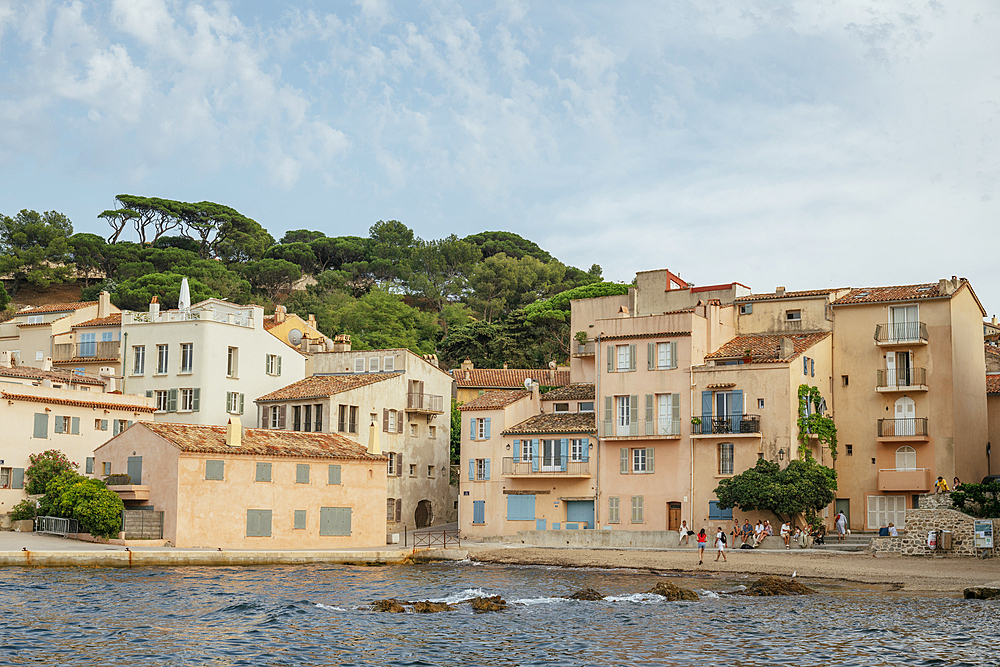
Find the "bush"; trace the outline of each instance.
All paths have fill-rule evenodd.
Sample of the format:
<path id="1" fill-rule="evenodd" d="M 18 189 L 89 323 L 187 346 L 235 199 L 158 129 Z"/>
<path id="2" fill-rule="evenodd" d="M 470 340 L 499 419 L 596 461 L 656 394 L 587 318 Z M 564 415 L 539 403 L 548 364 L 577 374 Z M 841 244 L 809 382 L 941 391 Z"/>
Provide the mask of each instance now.
<path id="1" fill-rule="evenodd" d="M 38 509 L 36 501 L 29 499 L 24 499 L 13 507 L 11 513 L 11 517 L 13 521 L 28 520 L 33 520 L 37 515 Z"/>
<path id="2" fill-rule="evenodd" d="M 29 495 L 34 495 L 46 493 L 48 484 L 51 480 L 68 471 L 74 472 L 79 467 L 77 463 L 71 462 L 61 451 L 53 449 L 37 454 L 29 454 L 29 466 L 25 471 L 25 476 L 28 481 L 25 492 Z"/>
<path id="3" fill-rule="evenodd" d="M 52 479 L 46 488 L 46 495 L 41 501 L 41 510 L 43 515 L 77 519 L 82 532 L 88 532 L 97 537 L 111 538 L 117 536 L 120 530 L 121 516 L 124 506 L 122 500 L 113 492 L 107 489 L 105 483 L 99 480 L 87 478 L 71 471 L 67 471 Z"/>
<path id="4" fill-rule="evenodd" d="M 960 490 L 951 492 L 951 500 L 955 508 L 970 515 L 981 518 L 1000 518 L 1000 481 L 994 481 L 987 484 L 976 484 L 964 483 L 960 486 Z"/>

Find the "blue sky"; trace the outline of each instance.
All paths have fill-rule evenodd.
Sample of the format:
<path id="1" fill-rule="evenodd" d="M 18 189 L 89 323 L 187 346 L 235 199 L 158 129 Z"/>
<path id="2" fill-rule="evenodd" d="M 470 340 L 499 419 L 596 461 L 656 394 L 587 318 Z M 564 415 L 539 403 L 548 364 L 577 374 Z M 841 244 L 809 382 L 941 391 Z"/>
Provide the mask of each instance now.
<path id="1" fill-rule="evenodd" d="M 934 281 L 953 275 L 969 277 L 990 313 L 1000 310 L 1000 283 L 991 242 L 998 217 L 997 186 L 1000 170 L 1000 76 L 997 69 L 1000 10 L 994 2 L 669 1 L 663 2 L 304 2 L 141 0 L 105 2 L 0 0 L 0 212 L 58 209 L 71 217 L 78 231 L 105 232 L 97 216 L 120 193 L 225 203 L 254 218 L 276 236 L 296 227 L 363 236 L 377 219 L 400 219 L 425 239 L 503 228 L 531 238 L 565 262 L 585 268 L 598 262 L 610 279 L 630 280 L 636 270 L 668 267 L 698 285 L 738 280 L 760 291 Z"/>

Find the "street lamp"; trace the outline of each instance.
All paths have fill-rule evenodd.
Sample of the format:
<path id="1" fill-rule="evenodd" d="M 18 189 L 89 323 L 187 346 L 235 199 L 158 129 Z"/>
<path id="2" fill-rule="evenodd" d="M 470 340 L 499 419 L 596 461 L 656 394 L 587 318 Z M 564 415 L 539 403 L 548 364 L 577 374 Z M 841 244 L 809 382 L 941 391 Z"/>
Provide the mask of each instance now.
<path id="1" fill-rule="evenodd" d="M 784 449 L 782 448 L 783 449 L 779 449 L 778 455 L 779 461 L 783 461 L 784 455 Z"/>

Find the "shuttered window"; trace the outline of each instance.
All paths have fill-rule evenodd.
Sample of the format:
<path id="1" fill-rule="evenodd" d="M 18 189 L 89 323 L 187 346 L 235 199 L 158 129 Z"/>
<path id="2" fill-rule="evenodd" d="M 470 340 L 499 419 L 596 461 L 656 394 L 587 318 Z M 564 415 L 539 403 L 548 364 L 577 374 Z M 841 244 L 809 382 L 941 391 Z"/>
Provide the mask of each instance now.
<path id="1" fill-rule="evenodd" d="M 260 482 L 272 482 L 272 472 L 271 468 L 272 464 L 268 462 L 258 462 L 256 465 L 256 470 L 255 481 Z"/>
<path id="2" fill-rule="evenodd" d="M 351 536 L 351 525 L 352 509 L 341 507 L 324 507 L 320 509 L 320 536 Z"/>
<path id="3" fill-rule="evenodd" d="M 247 537 L 271 537 L 271 522 L 272 514 L 271 510 L 252 510 L 247 510 Z"/>
<path id="4" fill-rule="evenodd" d="M 609 504 L 608 523 L 616 524 L 620 522 L 620 497 L 609 497 Z"/>
<path id="5" fill-rule="evenodd" d="M 294 519 L 293 530 L 302 530 L 306 529 L 307 515 L 306 510 L 294 510 Z"/>
<path id="6" fill-rule="evenodd" d="M 301 484 L 308 484 L 310 479 L 310 464 L 296 464 L 296 483 Z"/>
<path id="7" fill-rule="evenodd" d="M 48 438 L 48 415 L 45 413 L 34 413 L 34 423 L 33 438 Z"/>
<path id="8" fill-rule="evenodd" d="M 631 523 L 636 524 L 644 523 L 644 507 L 643 496 L 631 496 Z"/>
<path id="9" fill-rule="evenodd" d="M 93 474 L 94 470 L 94 457 L 86 457 L 85 462 L 85 470 L 86 474 Z"/>
<path id="10" fill-rule="evenodd" d="M 206 460 L 205 471 L 205 480 L 224 480 L 224 461 L 220 460 Z"/>
<path id="11" fill-rule="evenodd" d="M 720 443 L 718 446 L 719 470 L 719 475 L 729 475 L 734 474 L 734 443 Z"/>
<path id="12" fill-rule="evenodd" d="M 525 521 L 529 520 L 534 521 L 535 517 L 535 495 L 517 495 L 511 494 L 507 496 L 507 520 Z"/>
<path id="13" fill-rule="evenodd" d="M 473 502 L 473 525 L 480 525 L 485 524 L 485 500 L 477 500 Z"/>
<path id="14" fill-rule="evenodd" d="M 331 464 L 328 467 L 328 485 L 341 485 L 341 465 Z"/>

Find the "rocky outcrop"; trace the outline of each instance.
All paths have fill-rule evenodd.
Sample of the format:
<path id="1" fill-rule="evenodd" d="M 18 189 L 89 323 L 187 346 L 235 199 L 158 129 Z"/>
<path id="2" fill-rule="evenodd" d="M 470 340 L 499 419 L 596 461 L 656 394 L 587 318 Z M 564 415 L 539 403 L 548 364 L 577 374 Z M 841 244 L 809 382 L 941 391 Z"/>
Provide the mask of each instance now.
<path id="1" fill-rule="evenodd" d="M 659 582 L 646 593 L 661 595 L 669 601 L 698 601 L 699 597 L 697 593 L 692 590 L 680 588 L 671 582 Z"/>
<path id="2" fill-rule="evenodd" d="M 475 612 L 482 612 L 501 611 L 506 609 L 506 603 L 499 595 L 490 597 L 478 597 L 470 600 L 470 605 Z"/>
<path id="3" fill-rule="evenodd" d="M 1000 584 L 995 584 L 990 586 L 977 586 L 964 589 L 963 595 L 965 599 L 977 599 L 982 600 L 1000 598 Z"/>
<path id="4" fill-rule="evenodd" d="M 603 600 L 604 596 L 597 591 L 591 588 L 584 588 L 567 597 L 569 599 L 587 601 L 596 601 Z"/>
<path id="5" fill-rule="evenodd" d="M 440 603 L 428 601 L 420 601 L 413 603 L 414 613 L 433 613 L 453 610 L 453 606 L 446 603 Z"/>
<path id="6" fill-rule="evenodd" d="M 800 583 L 793 580 L 787 580 L 774 576 L 763 576 L 744 590 L 739 594 L 751 596 L 807 595 L 816 593 L 816 591 Z"/>
<path id="7" fill-rule="evenodd" d="M 406 610 L 403 603 L 401 601 L 394 599 L 378 600 L 371 607 L 372 611 L 396 613 L 404 613 Z"/>

